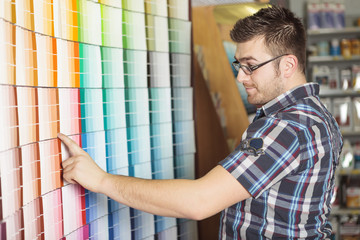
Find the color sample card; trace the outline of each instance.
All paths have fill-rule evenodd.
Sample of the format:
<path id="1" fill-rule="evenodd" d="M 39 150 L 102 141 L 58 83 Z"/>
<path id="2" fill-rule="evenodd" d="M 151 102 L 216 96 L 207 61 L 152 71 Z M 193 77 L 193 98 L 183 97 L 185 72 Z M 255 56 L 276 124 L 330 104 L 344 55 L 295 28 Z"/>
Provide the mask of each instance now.
<path id="1" fill-rule="evenodd" d="M 150 87 L 170 87 L 170 79 L 169 54 L 166 52 L 149 52 L 148 55 L 148 72 Z"/>
<path id="2" fill-rule="evenodd" d="M 171 89 L 169 88 L 149 88 L 149 101 L 150 117 L 150 121 L 152 124 L 157 123 L 167 123 L 172 122 L 172 118 L 171 114 L 172 110 L 171 95 Z"/>
<path id="3" fill-rule="evenodd" d="M 135 88 L 131 89 L 125 89 L 125 94 L 126 120 L 127 124 L 125 125 L 128 127 L 145 125 L 149 125 L 149 104 L 148 89 L 146 88 Z"/>
<path id="4" fill-rule="evenodd" d="M 57 52 L 58 62 L 57 60 L 58 66 L 58 87 L 80 87 L 80 64 L 79 47 L 79 43 L 77 42 L 68 41 L 60 39 L 57 39 Z"/>
<path id="5" fill-rule="evenodd" d="M 175 122 L 180 121 L 184 121 L 193 119 L 193 89 L 189 87 L 185 88 L 173 88 L 172 94 L 173 94 L 172 98 L 173 112 L 173 118 Z"/>
<path id="6" fill-rule="evenodd" d="M 17 102 L 16 89 L 14 86 L 0 85 L 0 102 L 2 103 L 0 106 L 0 132 L 7 138 L 0 138 L 0 152 L 6 150 L 19 146 L 19 130 Z"/>
<path id="7" fill-rule="evenodd" d="M 10 22 L 15 23 L 16 21 L 15 12 L 16 14 L 15 7 L 15 2 L 11 1 L 2 1 L 1 4 L 0 13 L 0 17 L 5 19 L 6 20 Z"/>
<path id="8" fill-rule="evenodd" d="M 180 179 L 195 179 L 195 157 L 193 153 L 189 153 L 191 154 L 177 155 L 174 157 L 175 173 L 175 178 Z"/>
<path id="9" fill-rule="evenodd" d="M 43 211 L 44 231 L 44 235 L 45 239 L 61 239 L 64 234 L 63 226 L 63 222 L 62 195 L 61 189 L 57 189 L 42 196 Z"/>
<path id="10" fill-rule="evenodd" d="M 52 37 L 47 36 L 38 34 L 36 34 L 37 54 L 37 69 L 39 74 L 38 75 L 38 86 L 45 87 L 57 87 L 57 52 L 56 39 Z"/>
<path id="11" fill-rule="evenodd" d="M 145 51 L 125 50 L 124 51 L 124 84 L 126 88 L 136 88 L 147 87 L 147 54 Z"/>
<path id="12" fill-rule="evenodd" d="M 40 160 L 40 156 L 39 145 L 36 141 L 35 143 L 29 144 L 22 147 L 21 148 L 22 178 L 23 184 L 22 189 L 23 187 L 23 202 L 24 206 L 32 202 L 40 197 L 41 193 L 41 179 Z"/>
<path id="13" fill-rule="evenodd" d="M 195 153 L 195 140 L 193 132 L 194 132 L 194 122 L 192 121 L 183 121 L 179 122 L 174 122 L 173 129 L 174 127 L 174 154 L 177 155 L 184 155 L 190 153 Z"/>
<path id="14" fill-rule="evenodd" d="M 77 0 L 78 7 L 79 41 L 85 43 L 97 45 L 101 45 L 102 41 L 101 36 L 101 13 L 100 6 L 97 2 L 85 0 Z"/>
<path id="15" fill-rule="evenodd" d="M 168 0 L 168 14 L 170 18 L 173 18 L 185 20 L 189 20 L 189 3 L 188 1 L 178 0 Z"/>
<path id="16" fill-rule="evenodd" d="M 39 141 L 39 133 L 38 104 L 37 89 L 32 87 L 16 87 L 17 92 L 16 95 L 17 96 L 19 128 L 19 142 L 20 146 L 31 143 Z"/>
<path id="17" fill-rule="evenodd" d="M 85 198 L 85 189 L 79 185 L 69 184 L 61 188 L 62 193 L 63 213 L 63 219 L 64 235 L 66 236 L 80 228 L 86 224 Z"/>
<path id="18" fill-rule="evenodd" d="M 2 77 L 0 79 L 0 84 L 15 84 L 16 68 L 15 69 L 16 55 L 16 50 L 15 46 L 16 38 L 16 32 L 15 34 L 16 29 L 15 25 L 4 21 L 0 21 L 0 72 L 2 73 Z"/>
<path id="19" fill-rule="evenodd" d="M 170 52 L 173 53 L 181 53 L 190 54 L 191 52 L 191 22 L 185 21 L 182 20 L 169 18 L 169 36 Z"/>
<path id="20" fill-rule="evenodd" d="M 122 8 L 136 12 L 144 12 L 144 0 L 122 0 Z"/>
<path id="21" fill-rule="evenodd" d="M 22 1 L 17 1 L 15 5 L 16 7 L 16 24 L 24 28 L 34 31 L 34 15 L 33 0 L 24 0 Z"/>
<path id="22" fill-rule="evenodd" d="M 116 174 L 119 171 L 125 171 L 126 175 L 128 175 L 128 168 L 129 164 L 128 159 L 127 136 L 126 128 L 121 128 L 117 129 L 111 130 L 105 132 L 106 144 L 106 158 L 107 172 Z"/>
<path id="23" fill-rule="evenodd" d="M 81 88 L 80 91 L 80 96 L 81 118 L 81 122 L 82 132 L 89 132 L 100 131 L 104 130 L 103 106 L 102 89 L 91 89 Z"/>
<path id="24" fill-rule="evenodd" d="M 123 47 L 127 49 L 146 50 L 146 43 L 145 22 L 145 17 L 144 13 L 139 12 L 135 12 L 124 10 L 123 11 L 123 21 L 122 25 L 123 35 Z"/>
<path id="25" fill-rule="evenodd" d="M 107 130 L 113 129 L 124 128 L 126 127 L 125 108 L 125 96 L 124 89 L 116 88 L 118 89 L 103 89 L 103 102 L 104 124 L 104 129 Z"/>
<path id="26" fill-rule="evenodd" d="M 1 199 L 2 219 L 6 219 L 10 217 L 20 210 L 23 205 L 22 196 L 22 180 L 21 165 L 22 165 L 20 149 L 19 148 L 15 148 L 7 151 L 0 152 L 0 159 L 1 189 Z"/>
<path id="27" fill-rule="evenodd" d="M 71 0 L 53 0 L 54 16 L 54 23 L 55 37 L 72 41 L 79 41 L 79 31 L 78 12 L 77 1 Z"/>
<path id="28" fill-rule="evenodd" d="M 105 5 L 118 8 L 122 8 L 122 1 L 116 0 L 99 0 L 97 1 L 103 5 Z"/>
<path id="29" fill-rule="evenodd" d="M 161 179 L 162 174 L 166 174 L 162 172 L 170 171 L 172 173 L 172 168 L 167 168 L 163 169 L 161 164 L 156 166 L 155 162 L 158 160 L 169 159 L 166 161 L 171 163 L 173 162 L 168 160 L 173 157 L 172 136 L 172 123 L 151 124 L 150 127 L 151 156 L 153 167 L 153 171 L 160 175 L 155 178 Z"/>
<path id="30" fill-rule="evenodd" d="M 17 27 L 16 30 L 16 85 L 37 86 L 38 84 L 37 60 L 37 54 L 35 33 L 34 32 Z"/>
<path id="31" fill-rule="evenodd" d="M 174 87 L 191 87 L 191 55 L 185 54 L 170 53 L 170 58 L 171 79 L 171 86 Z"/>
<path id="32" fill-rule="evenodd" d="M 124 67 L 123 58 L 124 58 L 122 49 L 106 47 L 101 47 L 101 52 L 102 74 L 102 87 L 105 88 L 124 88 Z"/>
<path id="33" fill-rule="evenodd" d="M 0 131 L 4 136 L 0 141 L 0 239 L 140 239 L 182 239 L 178 232 L 185 236 L 191 236 L 185 223 L 174 218 L 160 217 L 127 207 L 103 195 L 86 190 L 78 184 L 71 184 L 63 180 L 61 163 L 71 156 L 68 149 L 57 137 L 59 132 L 67 135 L 86 151 L 103 170 L 110 173 L 150 179 L 171 179 L 177 176 L 194 178 L 194 154 L 195 150 L 192 108 L 190 33 L 191 24 L 188 20 L 188 5 L 178 1 L 154 0 L 0 0 L 0 118 Z"/>
<path id="34" fill-rule="evenodd" d="M 129 163 L 130 167 L 131 167 L 140 163 L 144 163 L 148 162 L 150 164 L 151 160 L 150 145 L 150 130 L 148 125 L 141 125 L 143 126 L 129 127 L 127 128 L 128 150 L 128 155 Z M 130 176 L 139 176 L 137 175 L 132 175 L 130 174 L 136 174 L 136 170 L 135 172 L 129 172 Z"/>
<path id="35" fill-rule="evenodd" d="M 80 90 L 75 88 L 58 88 L 59 102 L 59 111 L 60 127 L 60 131 L 64 134 L 69 135 L 81 133 L 81 122 L 80 99 Z"/>
<path id="36" fill-rule="evenodd" d="M 166 17 L 163 17 L 151 15 L 146 14 L 146 31 L 147 45 L 147 49 L 150 51 L 169 52 L 169 47 L 168 40 L 169 42 L 168 31 L 168 21 Z"/>
<path id="37" fill-rule="evenodd" d="M 167 17 L 168 9 L 167 4 L 167 0 L 144 0 L 145 6 L 145 12 L 148 14 L 160 16 Z"/>
<path id="38" fill-rule="evenodd" d="M 62 162 L 60 154 L 61 151 L 60 142 L 57 138 L 49 140 L 40 142 L 39 141 L 40 161 L 40 165 L 41 187 L 41 194 L 43 195 L 55 190 L 61 188 L 63 184 L 61 172 L 61 162 Z"/>
<path id="39" fill-rule="evenodd" d="M 49 139 L 56 138 L 58 133 L 60 129 L 59 112 L 58 93 L 58 89 L 54 88 L 37 88 L 38 103 L 39 123 L 39 139 L 40 141 Z"/>
<path id="40" fill-rule="evenodd" d="M 80 88 L 102 88 L 102 75 L 101 60 L 101 56 L 100 47 L 92 45 L 80 43 L 79 45 L 80 67 Z"/>
<path id="41" fill-rule="evenodd" d="M 45 236 L 44 231 L 44 227 L 43 208 L 42 197 L 40 197 L 36 199 L 23 206 L 24 226 L 24 239 L 38 239 L 36 238 L 43 239 Z"/>
<path id="42" fill-rule="evenodd" d="M 102 36 L 102 45 L 107 47 L 111 47 L 122 48 L 122 24 L 118 24 L 122 22 L 122 9 L 118 8 L 112 7 L 108 4 L 109 5 L 101 5 L 101 22 L 102 26 L 101 27 L 102 33 L 101 38 Z"/>
<path id="43" fill-rule="evenodd" d="M 53 1 L 51 0 L 37 0 L 33 1 L 34 14 L 35 28 L 35 32 L 43 34 L 49 36 L 54 36 L 54 26 Z"/>

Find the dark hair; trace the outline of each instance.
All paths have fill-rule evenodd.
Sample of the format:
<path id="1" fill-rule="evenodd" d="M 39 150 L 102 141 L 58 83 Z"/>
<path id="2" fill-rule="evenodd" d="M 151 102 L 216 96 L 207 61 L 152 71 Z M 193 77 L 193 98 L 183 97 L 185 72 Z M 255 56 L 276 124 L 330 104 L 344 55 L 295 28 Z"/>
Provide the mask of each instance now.
<path id="1" fill-rule="evenodd" d="M 264 41 L 267 48 L 274 57 L 284 54 L 294 54 L 298 59 L 299 68 L 305 75 L 306 55 L 306 33 L 302 21 L 298 18 L 289 10 L 285 8 L 276 6 L 274 6 L 267 8 L 263 8 L 253 15 L 244 18 L 237 21 L 230 33 L 230 35 L 233 41 L 239 43 L 246 42 L 255 38 L 256 37 L 264 37 Z"/>

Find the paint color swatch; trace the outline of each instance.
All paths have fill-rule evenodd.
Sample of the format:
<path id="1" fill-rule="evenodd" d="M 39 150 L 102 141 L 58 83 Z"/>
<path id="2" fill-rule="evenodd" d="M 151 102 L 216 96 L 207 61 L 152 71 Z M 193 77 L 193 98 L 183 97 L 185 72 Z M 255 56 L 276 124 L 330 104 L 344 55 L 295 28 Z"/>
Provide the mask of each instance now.
<path id="1" fill-rule="evenodd" d="M 124 51 L 124 83 L 126 88 L 136 88 L 147 87 L 147 54 L 145 51 L 125 50 Z"/>
<path id="2" fill-rule="evenodd" d="M 71 89 L 72 88 L 58 88 L 59 102 L 59 110 L 60 128 L 60 132 L 69 135 L 81 133 L 81 123 L 80 100 L 80 90 L 75 88 Z"/>
<path id="3" fill-rule="evenodd" d="M 167 7 L 167 0 L 144 0 L 145 6 L 145 12 L 148 14 L 160 16 L 167 17 L 168 8 Z"/>
<path id="4" fill-rule="evenodd" d="M 169 54 L 165 52 L 149 52 L 148 55 L 148 61 L 149 59 L 148 68 L 148 72 L 150 87 L 157 87 L 161 88 L 166 87 L 170 88 L 170 75 L 169 58 Z"/>
<path id="5" fill-rule="evenodd" d="M 23 205 L 22 196 L 22 184 L 21 167 L 22 165 L 20 149 L 19 148 L 15 148 L 7 151 L 0 152 L 0 157 L 1 161 L 0 163 L 1 185 L 1 191 L 2 195 L 1 198 L 2 220 L 10 217 L 20 210 Z"/>
<path id="6" fill-rule="evenodd" d="M 38 74 L 38 86 L 45 87 L 57 87 L 57 75 L 58 77 L 57 70 L 57 47 L 55 38 L 44 35 L 36 34 L 37 54 L 37 72 L 42 74 Z"/>
<path id="7" fill-rule="evenodd" d="M 128 11 L 127 10 L 123 10 L 123 23 L 122 27 L 123 33 L 123 47 L 127 49 L 146 50 L 146 44 L 145 21 L 145 17 L 144 13 Z"/>
<path id="8" fill-rule="evenodd" d="M 181 53 L 190 54 L 191 52 L 191 24 L 190 22 L 176 19 L 169 18 L 169 34 L 170 52 L 173 53 Z"/>
<path id="9" fill-rule="evenodd" d="M 101 56 L 100 47 L 92 45 L 80 43 L 79 46 L 80 68 L 80 88 L 102 88 L 102 77 L 101 60 Z"/>
<path id="10" fill-rule="evenodd" d="M 105 47 L 101 47 L 101 52 L 102 74 L 102 87 L 105 88 L 124 88 L 124 67 L 123 58 L 124 58 L 122 49 Z"/>
<path id="11" fill-rule="evenodd" d="M 39 139 L 40 141 L 48 139 L 56 138 L 58 133 L 60 129 L 59 112 L 58 93 L 58 89 L 54 88 L 37 88 L 38 103 L 39 123 Z"/>
<path id="12" fill-rule="evenodd" d="M 191 85 L 191 55 L 185 54 L 170 53 L 170 58 L 171 78 L 171 83 L 172 87 L 190 87 Z"/>
<path id="13" fill-rule="evenodd" d="M 16 89 L 14 86 L 0 85 L 0 101 L 3 105 L 0 105 L 0 132 L 3 133 L 6 138 L 0 138 L 0 152 L 6 150 L 19 146 L 19 130 L 17 102 Z"/>
<path id="14" fill-rule="evenodd" d="M 16 30 L 16 85 L 37 86 L 38 84 L 37 60 L 37 54 L 35 33 L 34 32 L 17 27 Z"/>
<path id="15" fill-rule="evenodd" d="M 17 96 L 19 127 L 19 142 L 20 146 L 31 143 L 39 141 L 39 129 L 38 108 L 38 104 L 37 89 L 32 87 L 16 87 L 17 92 L 16 95 Z"/>
<path id="16" fill-rule="evenodd" d="M 16 38 L 16 32 L 15 34 L 16 29 L 15 25 L 5 21 L 0 21 L 0 72 L 2 73 L 2 77 L 0 79 L 0 84 L 15 84 L 16 68 L 15 69 L 16 55 L 16 50 L 15 46 Z"/>
<path id="17" fill-rule="evenodd" d="M 101 13 L 100 6 L 97 2 L 85 0 L 77 0 L 78 11 L 79 37 L 79 41 L 83 43 L 87 43 L 97 45 L 101 45 L 102 41 L 101 36 Z"/>
<path id="18" fill-rule="evenodd" d="M 112 47 L 122 48 L 122 24 L 118 24 L 122 22 L 122 9 L 113 7 L 106 5 L 101 5 L 101 14 L 102 44 L 103 46 Z"/>
<path id="19" fill-rule="evenodd" d="M 57 50 L 58 62 L 57 60 L 58 66 L 58 87 L 80 87 L 80 64 L 79 47 L 79 43 L 60 39 L 57 39 Z"/>
<path id="20" fill-rule="evenodd" d="M 88 153 L 103 170 L 113 174 L 126 175 L 148 179 L 194 178 L 194 159 L 195 149 L 192 107 L 191 66 L 189 6 L 186 1 L 150 0 L 0 0 L 0 104 L 0 131 L 4 136 L 0 141 L 0 239 L 65 239 L 69 240 L 88 239 L 196 239 L 196 222 L 157 216 L 127 207 L 103 195 L 86 190 L 79 185 L 66 182 L 62 177 L 62 162 L 71 157 L 69 150 L 57 137 L 59 132 L 66 134 Z"/>
<path id="21" fill-rule="evenodd" d="M 34 14 L 35 28 L 35 32 L 43 34 L 49 36 L 54 36 L 54 22 L 53 5 L 53 1 L 51 0 L 36 0 L 38 1 L 33 1 Z"/>

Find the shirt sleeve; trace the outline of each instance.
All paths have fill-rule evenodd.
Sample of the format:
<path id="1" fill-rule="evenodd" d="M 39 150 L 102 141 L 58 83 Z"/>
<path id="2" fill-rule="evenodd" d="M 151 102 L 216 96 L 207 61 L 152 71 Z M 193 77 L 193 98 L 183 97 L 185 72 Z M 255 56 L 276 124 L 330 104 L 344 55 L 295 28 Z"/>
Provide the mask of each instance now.
<path id="1" fill-rule="evenodd" d="M 251 195 L 256 198 L 299 166 L 299 155 L 300 150 L 297 132 L 288 122 L 273 118 L 264 117 L 252 123 L 243 135 L 242 141 L 232 153 L 219 163 L 231 174 L 232 174 Z"/>

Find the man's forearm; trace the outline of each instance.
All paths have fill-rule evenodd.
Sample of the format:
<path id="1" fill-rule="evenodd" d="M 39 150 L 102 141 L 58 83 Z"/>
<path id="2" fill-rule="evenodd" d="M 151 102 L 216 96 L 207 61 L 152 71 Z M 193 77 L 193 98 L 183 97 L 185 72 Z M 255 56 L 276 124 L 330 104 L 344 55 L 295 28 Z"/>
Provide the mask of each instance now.
<path id="1" fill-rule="evenodd" d="M 177 179 L 161 180 L 152 180 L 116 175 L 107 174 L 107 175 L 103 180 L 102 187 L 100 188 L 100 192 L 121 203 L 134 208 L 157 215 L 172 217 L 194 219 L 198 220 L 204 217 L 201 211 L 201 203 L 206 199 L 202 199 L 196 190 L 198 184 L 196 180 Z"/>

